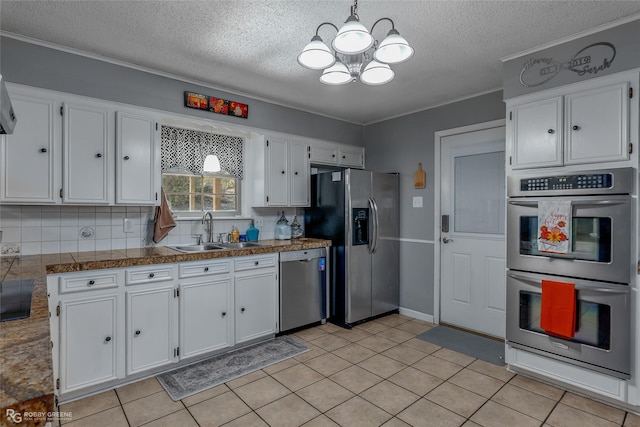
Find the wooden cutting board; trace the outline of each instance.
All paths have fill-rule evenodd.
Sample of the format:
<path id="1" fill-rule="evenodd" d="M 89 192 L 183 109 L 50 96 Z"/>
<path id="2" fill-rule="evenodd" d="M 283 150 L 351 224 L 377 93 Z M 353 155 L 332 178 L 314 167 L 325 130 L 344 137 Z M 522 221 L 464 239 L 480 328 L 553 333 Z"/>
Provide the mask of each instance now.
<path id="1" fill-rule="evenodd" d="M 425 188 L 426 186 L 426 173 L 422 168 L 422 163 L 419 163 L 418 169 L 414 174 L 414 187 L 417 188 Z"/>

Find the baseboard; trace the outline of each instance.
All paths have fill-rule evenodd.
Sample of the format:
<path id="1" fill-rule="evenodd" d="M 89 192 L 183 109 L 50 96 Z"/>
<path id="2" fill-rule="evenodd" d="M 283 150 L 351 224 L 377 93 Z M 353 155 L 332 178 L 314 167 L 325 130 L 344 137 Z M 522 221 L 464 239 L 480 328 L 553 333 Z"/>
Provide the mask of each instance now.
<path id="1" fill-rule="evenodd" d="M 405 308 L 400 307 L 399 309 L 399 313 L 403 315 L 411 317 L 416 319 L 421 320 L 432 323 L 434 323 L 434 319 L 433 315 L 424 313 L 417 311 Z"/>

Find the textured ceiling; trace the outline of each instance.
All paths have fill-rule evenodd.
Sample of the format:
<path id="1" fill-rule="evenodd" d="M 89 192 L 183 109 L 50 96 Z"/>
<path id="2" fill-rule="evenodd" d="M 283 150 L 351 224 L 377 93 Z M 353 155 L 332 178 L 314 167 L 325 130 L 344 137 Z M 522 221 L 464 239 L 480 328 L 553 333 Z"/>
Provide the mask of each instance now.
<path id="1" fill-rule="evenodd" d="M 319 82 L 320 71 L 311 71 L 300 67 L 295 59 L 321 22 L 329 21 L 339 26 L 349 15 L 351 1 L 99 1 L 2 1 L 0 5 L 0 27 L 1 31 L 29 37 L 200 81 L 214 87 L 361 124 L 367 124 L 502 87 L 502 67 L 500 58 L 640 12 L 640 1 L 395 1 L 359 0 L 358 11 L 361 21 L 368 29 L 380 17 L 391 17 L 399 31 L 415 49 L 415 55 L 410 61 L 393 66 L 396 78 L 388 85 L 372 87 L 358 82 L 332 88 Z M 375 28 L 374 37 L 381 40 L 389 29 L 388 23 L 383 22 Z M 320 34 L 327 43 L 335 32 L 324 26 Z"/>

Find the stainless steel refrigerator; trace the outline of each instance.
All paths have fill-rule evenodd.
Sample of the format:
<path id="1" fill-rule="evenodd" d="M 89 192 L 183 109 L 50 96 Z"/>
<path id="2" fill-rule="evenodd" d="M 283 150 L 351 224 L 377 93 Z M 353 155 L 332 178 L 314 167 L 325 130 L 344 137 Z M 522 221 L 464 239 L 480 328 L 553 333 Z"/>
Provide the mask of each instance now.
<path id="1" fill-rule="evenodd" d="M 399 180 L 397 174 L 387 174 L 355 169 L 346 169 L 341 171 L 320 173 L 312 176 L 311 193 L 311 207 L 305 210 L 305 236 L 332 240 L 330 251 L 331 282 L 330 289 L 330 320 L 347 328 L 367 319 L 398 310 L 399 300 L 399 222 L 398 207 Z"/>

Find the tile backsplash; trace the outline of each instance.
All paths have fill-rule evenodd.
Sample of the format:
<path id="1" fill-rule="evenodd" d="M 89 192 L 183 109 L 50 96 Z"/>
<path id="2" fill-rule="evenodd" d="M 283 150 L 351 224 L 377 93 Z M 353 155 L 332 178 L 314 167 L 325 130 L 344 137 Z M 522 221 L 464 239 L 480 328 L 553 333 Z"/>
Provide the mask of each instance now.
<path id="1" fill-rule="evenodd" d="M 157 244 L 152 242 L 154 207 L 138 207 L 52 206 L 1 205 L 0 210 L 0 256 L 21 255 L 135 248 L 158 245 L 171 245 L 195 243 L 201 233 L 206 240 L 206 232 L 200 218 L 177 221 L 177 225 L 166 238 Z M 252 210 L 252 215 L 260 232 L 259 239 L 273 239 L 275 224 L 283 209 L 263 208 Z M 238 227 L 241 233 L 246 232 L 251 220 L 246 218 L 228 219 L 214 219 L 214 233 L 229 233 L 232 226 Z M 294 215 L 299 215 L 299 221 L 303 224 L 304 209 L 284 209 L 287 218 L 291 224 Z"/>

